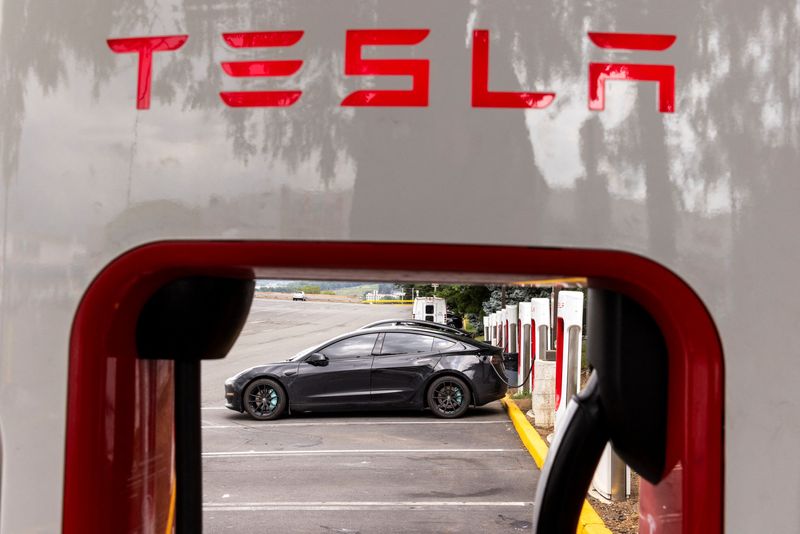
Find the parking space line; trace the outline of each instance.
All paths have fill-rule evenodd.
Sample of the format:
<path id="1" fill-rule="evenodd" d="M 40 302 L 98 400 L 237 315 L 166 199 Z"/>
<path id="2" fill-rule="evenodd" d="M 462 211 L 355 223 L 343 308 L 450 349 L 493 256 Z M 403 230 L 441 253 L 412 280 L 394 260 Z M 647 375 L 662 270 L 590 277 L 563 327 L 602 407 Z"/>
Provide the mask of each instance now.
<path id="1" fill-rule="evenodd" d="M 288 427 L 329 426 L 363 426 L 386 425 L 409 425 L 432 424 L 462 425 L 467 424 L 500 424 L 511 425 L 510 421 L 502 420 L 490 420 L 488 421 L 363 421 L 341 422 L 315 423 L 310 422 L 306 423 L 282 423 L 247 425 L 205 425 L 200 428 L 205 429 L 216 429 L 239 428 L 253 429 L 266 428 Z"/>
<path id="2" fill-rule="evenodd" d="M 273 456 L 309 456 L 332 455 L 365 454 L 467 454 L 498 452 L 525 452 L 521 449 L 491 448 L 485 448 L 481 449 L 345 449 L 323 450 L 289 450 L 253 451 L 207 452 L 201 454 L 205 458 L 219 458 Z"/>
<path id="3" fill-rule="evenodd" d="M 398 501 L 364 502 L 355 501 L 351 502 L 268 502 L 252 503 L 248 502 L 242 503 L 204 503 L 203 510 L 208 512 L 225 511 L 284 511 L 288 510 L 305 511 L 356 510 L 410 508 L 445 508 L 468 507 L 526 507 L 534 505 L 532 501 Z"/>

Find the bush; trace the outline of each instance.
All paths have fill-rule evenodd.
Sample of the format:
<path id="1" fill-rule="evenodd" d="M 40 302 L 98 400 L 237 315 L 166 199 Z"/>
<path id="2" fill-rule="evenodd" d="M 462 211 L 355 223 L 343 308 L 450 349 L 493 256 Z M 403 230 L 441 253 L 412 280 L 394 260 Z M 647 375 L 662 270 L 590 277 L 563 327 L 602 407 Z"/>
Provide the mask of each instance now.
<path id="1" fill-rule="evenodd" d="M 307 294 L 320 294 L 321 289 L 319 285 L 302 285 L 297 288 L 297 291 L 301 291 Z"/>

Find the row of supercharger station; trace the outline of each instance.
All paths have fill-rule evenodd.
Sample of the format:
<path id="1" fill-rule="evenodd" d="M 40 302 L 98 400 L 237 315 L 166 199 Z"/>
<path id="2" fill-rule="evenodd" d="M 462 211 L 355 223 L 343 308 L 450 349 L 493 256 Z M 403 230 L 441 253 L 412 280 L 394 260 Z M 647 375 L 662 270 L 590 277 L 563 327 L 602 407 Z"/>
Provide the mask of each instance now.
<path id="1" fill-rule="evenodd" d="M 533 418 L 538 426 L 553 427 L 556 434 L 566 413 L 568 402 L 581 388 L 584 294 L 580 291 L 558 291 L 555 317 L 551 316 L 551 298 L 532 298 L 529 302 L 507 305 L 503 309 L 484 317 L 484 339 L 493 345 L 503 347 L 505 353 L 516 353 L 518 360 L 516 377 L 511 375 L 511 386 L 519 385 L 524 392 L 531 394 Z M 630 471 L 619 459 L 607 445 L 593 480 L 593 487 L 599 494 L 608 499 L 621 494 L 624 483 L 624 495 L 630 494 Z"/>

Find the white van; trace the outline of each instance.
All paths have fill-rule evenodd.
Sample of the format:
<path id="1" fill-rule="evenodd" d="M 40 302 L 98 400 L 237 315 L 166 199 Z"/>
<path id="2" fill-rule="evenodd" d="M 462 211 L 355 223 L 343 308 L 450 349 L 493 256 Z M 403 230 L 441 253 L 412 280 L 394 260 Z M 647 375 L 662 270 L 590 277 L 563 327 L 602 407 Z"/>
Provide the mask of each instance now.
<path id="1" fill-rule="evenodd" d="M 445 299 L 438 297 L 416 297 L 413 304 L 412 315 L 415 320 L 422 320 L 434 322 L 442 324 L 446 324 L 446 304 Z"/>

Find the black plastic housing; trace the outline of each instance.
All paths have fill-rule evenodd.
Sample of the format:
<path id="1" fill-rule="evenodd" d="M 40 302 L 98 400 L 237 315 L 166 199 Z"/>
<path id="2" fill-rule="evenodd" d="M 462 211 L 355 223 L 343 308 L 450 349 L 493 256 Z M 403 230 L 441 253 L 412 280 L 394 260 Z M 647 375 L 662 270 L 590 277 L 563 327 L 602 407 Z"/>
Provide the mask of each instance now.
<path id="1" fill-rule="evenodd" d="M 587 387 L 571 400 L 540 477 L 534 512 L 534 533 L 546 534 L 575 532 L 584 498 L 606 443 L 610 440 L 617 454 L 646 480 L 656 485 L 663 477 L 665 469 L 668 389 L 668 352 L 665 339 L 652 316 L 636 302 L 626 296 L 602 289 L 590 289 L 589 297 L 587 350 L 590 362 L 594 369 Z"/>
<path id="2" fill-rule="evenodd" d="M 157 290 L 144 306 L 137 321 L 136 342 L 139 357 L 143 359 L 193 360 L 223 358 L 233 345 L 245 323 L 251 306 L 255 284 L 254 280 L 197 276 L 178 279 L 169 283 Z"/>
<path id="3" fill-rule="evenodd" d="M 633 469 L 651 483 L 659 483 L 665 471 L 668 380 L 668 356 L 666 342 L 656 322 L 639 304 L 627 297 L 609 291 L 592 289 L 590 293 L 588 316 L 588 353 L 590 362 L 597 374 L 600 400 L 602 404 L 605 422 L 612 443 L 617 454 Z"/>

